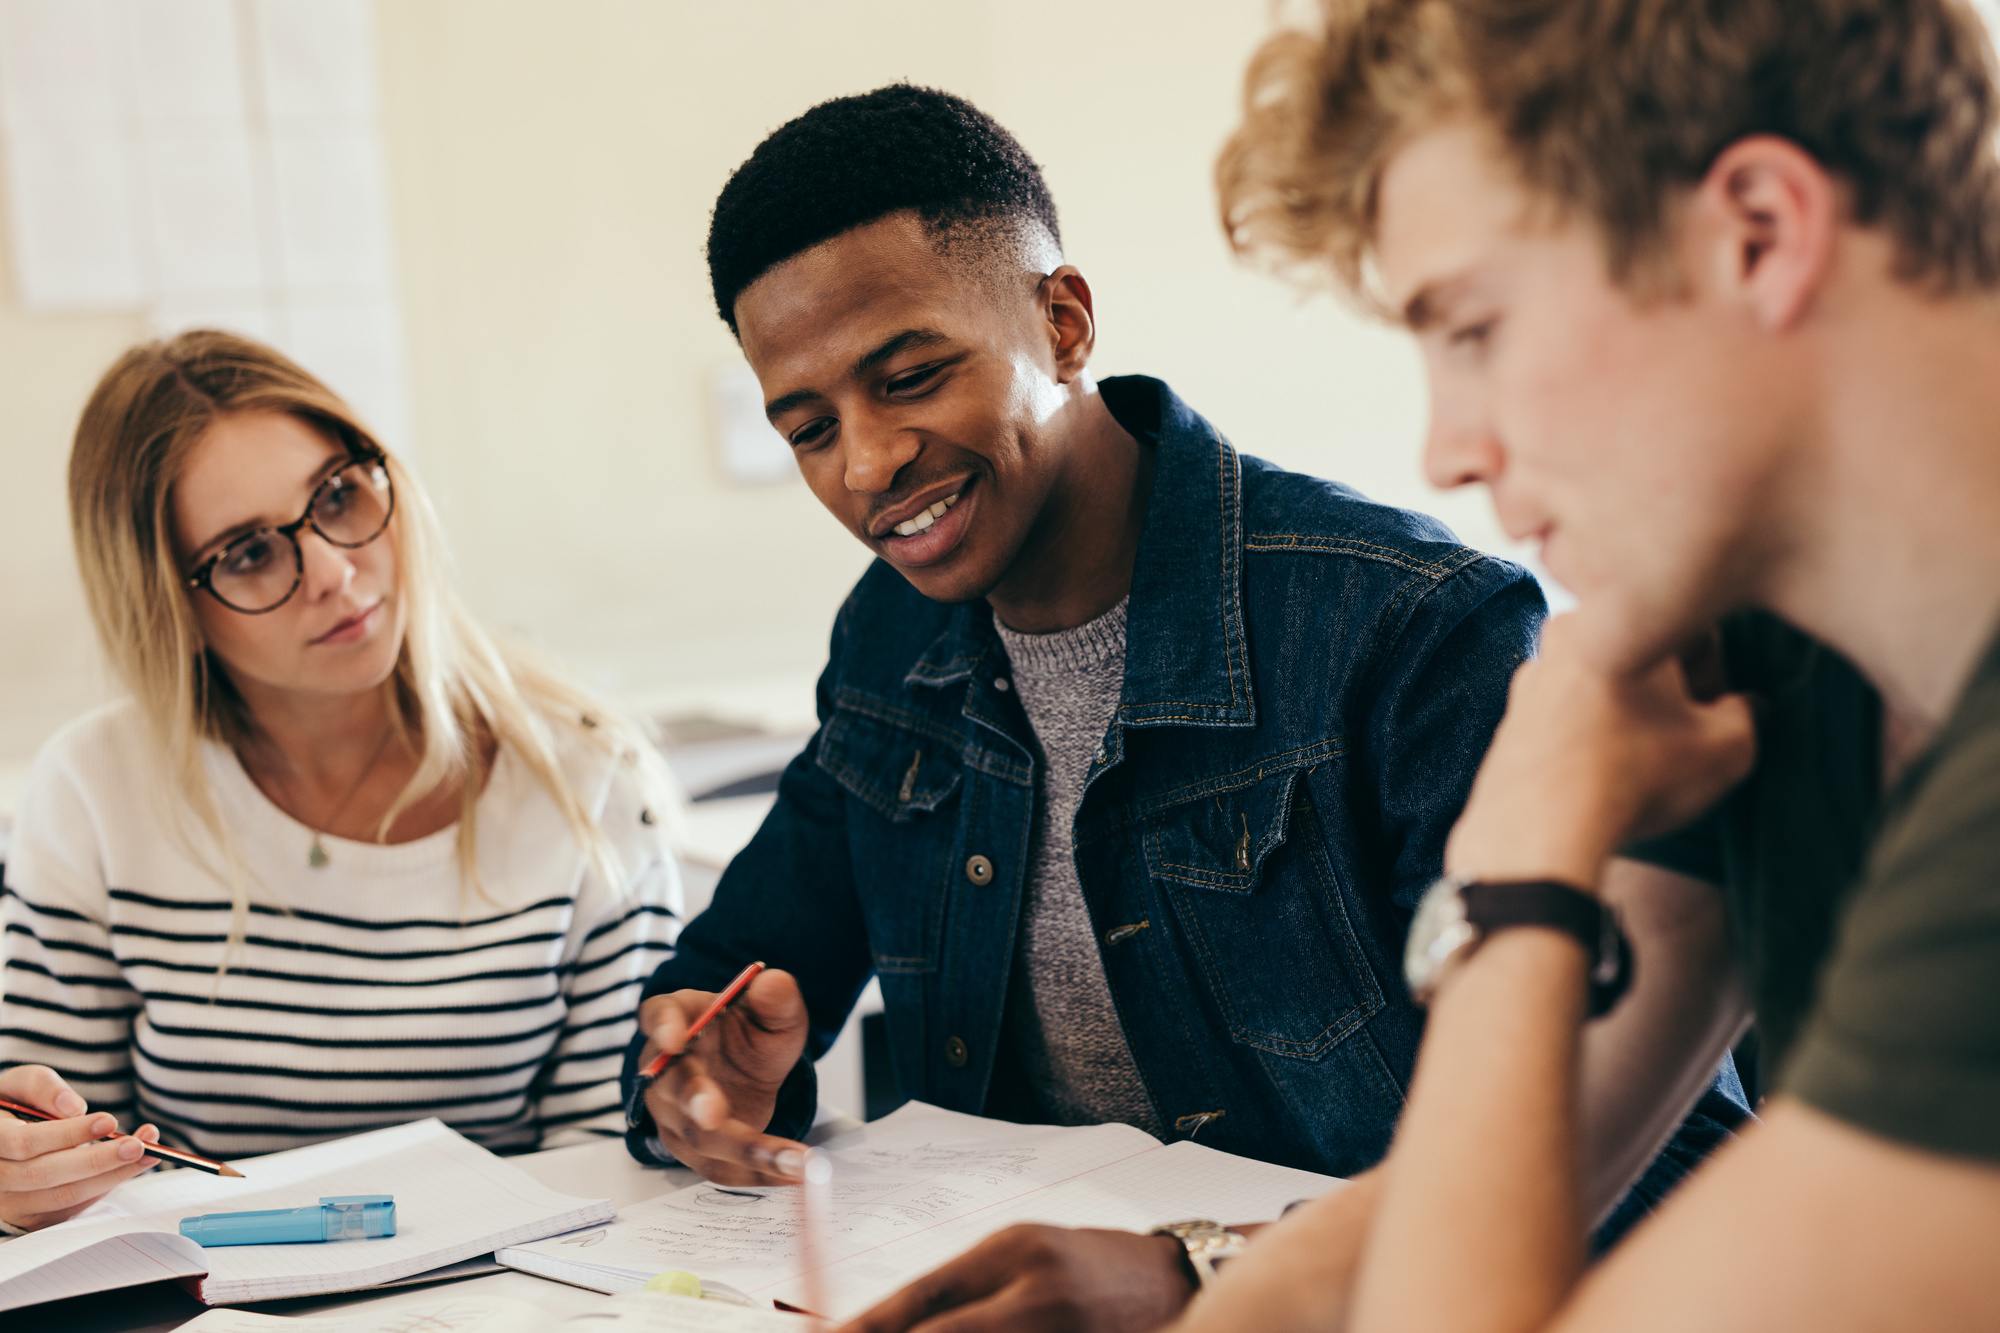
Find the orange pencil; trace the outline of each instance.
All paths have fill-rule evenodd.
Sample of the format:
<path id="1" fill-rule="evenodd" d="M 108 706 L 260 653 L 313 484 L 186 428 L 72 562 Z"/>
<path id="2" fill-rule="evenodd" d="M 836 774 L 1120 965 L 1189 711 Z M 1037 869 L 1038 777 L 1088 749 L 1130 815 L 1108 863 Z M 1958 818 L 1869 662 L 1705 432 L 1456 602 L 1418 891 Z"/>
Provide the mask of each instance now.
<path id="1" fill-rule="evenodd" d="M 687 1041 L 691 1042 L 714 1019 L 765 969 L 766 965 L 760 961 L 749 964 L 689 1026 Z M 646 1086 L 666 1068 L 671 1056 L 663 1051 L 638 1072 L 627 1106 L 628 1125 L 638 1126 Z"/>
<path id="2" fill-rule="evenodd" d="M 187 1151 L 144 1142 L 145 1155 L 177 1163 L 220 1176 L 242 1178 L 244 1174 L 228 1164 L 212 1160 Z M 63 1118 L 0 1097 L 0 1108 L 24 1119 L 39 1121 L 53 1121 Z M 130 1137 L 123 1134 L 114 1133 L 100 1138 L 111 1139 Z"/>

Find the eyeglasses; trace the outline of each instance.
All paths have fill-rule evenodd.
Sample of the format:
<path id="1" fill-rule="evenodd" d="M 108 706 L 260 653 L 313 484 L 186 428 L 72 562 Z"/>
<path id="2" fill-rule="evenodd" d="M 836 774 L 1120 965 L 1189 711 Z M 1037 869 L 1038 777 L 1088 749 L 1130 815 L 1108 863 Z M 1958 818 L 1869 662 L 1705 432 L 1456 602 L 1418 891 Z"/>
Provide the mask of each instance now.
<path id="1" fill-rule="evenodd" d="M 353 459 L 325 477 L 314 491 L 300 519 L 286 525 L 260 528 L 237 537 L 191 570 L 186 583 L 191 589 L 205 589 L 229 609 L 252 615 L 272 612 L 291 598 L 303 580 L 303 556 L 297 535 L 308 526 L 330 545 L 353 550 L 373 542 L 385 531 L 394 509 L 394 493 L 384 457 L 373 453 Z"/>

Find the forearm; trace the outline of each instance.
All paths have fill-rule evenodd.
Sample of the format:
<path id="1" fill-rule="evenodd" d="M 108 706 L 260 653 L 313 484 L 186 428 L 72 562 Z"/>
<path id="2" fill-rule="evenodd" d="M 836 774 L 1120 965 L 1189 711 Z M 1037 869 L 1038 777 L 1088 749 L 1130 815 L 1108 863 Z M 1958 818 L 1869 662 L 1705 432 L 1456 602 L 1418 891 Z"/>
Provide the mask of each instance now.
<path id="1" fill-rule="evenodd" d="M 1581 1058 L 1579 1115 L 1582 1129 L 1586 1218 L 1601 1220 L 1652 1162 L 1714 1079 L 1716 1070 L 1746 1020 L 1747 1000 L 1729 949 L 1721 895 L 1711 884 L 1653 866 L 1619 858 L 1609 864 L 1602 881 L 1601 896 L 1619 911 L 1637 961 L 1631 989 L 1610 1014 L 1585 1026 Z"/>
<path id="2" fill-rule="evenodd" d="M 1517 930 L 1492 937 L 1449 977 L 1432 1010 L 1412 1093 L 1387 1164 L 1395 1185 L 1383 1195 L 1357 1277 L 1352 1326 L 1363 1333 L 1430 1329 L 1502 1332 L 1538 1328 L 1558 1306 L 1582 1269 L 1585 1231 L 1577 1159 L 1577 1081 L 1587 959 L 1575 943 L 1547 930 Z M 1439 1280 L 1438 1256 L 1450 1255 L 1450 1281 Z"/>
<path id="3" fill-rule="evenodd" d="M 1176 1328 L 1177 1333 L 1223 1333 L 1251 1327 L 1263 1333 L 1336 1333 L 1345 1326 L 1348 1302 L 1365 1239 L 1379 1201 L 1385 1167 L 1377 1167 L 1334 1191 L 1293 1210 L 1288 1216 L 1259 1230 L 1250 1248 L 1223 1268 L 1216 1282 L 1198 1297 Z"/>

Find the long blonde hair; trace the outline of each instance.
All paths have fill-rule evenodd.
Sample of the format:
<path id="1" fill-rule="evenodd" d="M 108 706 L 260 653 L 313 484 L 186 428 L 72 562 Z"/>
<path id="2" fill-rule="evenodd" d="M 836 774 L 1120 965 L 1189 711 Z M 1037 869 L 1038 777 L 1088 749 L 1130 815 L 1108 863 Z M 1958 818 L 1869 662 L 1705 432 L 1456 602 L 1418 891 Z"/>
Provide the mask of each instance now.
<path id="1" fill-rule="evenodd" d="M 412 475 L 331 389 L 273 348 L 230 333 L 202 329 L 129 349 L 102 377 L 81 414 L 70 459 L 69 496 L 74 543 L 89 606 L 106 654 L 145 718 L 165 765 L 178 812 L 192 816 L 191 844 L 230 886 L 235 910 L 230 942 L 239 941 L 248 915 L 247 883 L 203 768 L 203 743 L 217 740 L 241 754 L 258 738 L 255 720 L 201 634 L 174 543 L 171 492 L 192 451 L 217 418 L 246 410 L 284 412 L 321 431 L 353 454 L 380 453 L 398 497 L 391 522 L 397 546 L 397 586 L 407 625 L 394 672 L 384 684 L 394 735 L 419 755 L 418 767 L 380 822 L 381 837 L 412 804 L 457 782 L 462 795 L 455 842 L 462 873 L 476 887 L 476 806 L 498 747 L 510 748 L 554 801 L 595 870 L 615 887 L 624 881 L 606 838 L 563 770 L 551 721 L 569 720 L 631 767 L 663 818 L 675 799 L 662 762 L 646 735 L 579 689 L 494 642 L 468 614 L 451 586 L 436 512 Z"/>

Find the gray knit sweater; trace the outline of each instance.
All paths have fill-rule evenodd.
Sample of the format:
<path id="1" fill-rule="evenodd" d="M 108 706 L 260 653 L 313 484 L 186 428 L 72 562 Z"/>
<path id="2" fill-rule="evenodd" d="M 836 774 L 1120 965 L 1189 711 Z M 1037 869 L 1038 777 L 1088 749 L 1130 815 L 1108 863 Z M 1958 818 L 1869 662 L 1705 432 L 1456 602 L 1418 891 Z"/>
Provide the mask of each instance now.
<path id="1" fill-rule="evenodd" d="M 1002 1038 L 1002 1077 L 1021 1078 L 1026 1087 L 995 1089 L 997 1101 L 1038 1120 L 1065 1124 L 1125 1122 L 1159 1135 L 1163 1128 L 1139 1077 L 1110 995 L 1094 931 L 1081 891 L 1072 848 L 1073 821 L 1091 762 L 1120 701 L 1126 645 L 1126 602 L 1122 601 L 1104 615 L 1073 629 L 1047 634 L 1022 634 L 995 622 L 1011 664 L 1014 684 L 1043 752 L 1042 780 L 1038 789 L 1032 860 Z"/>

